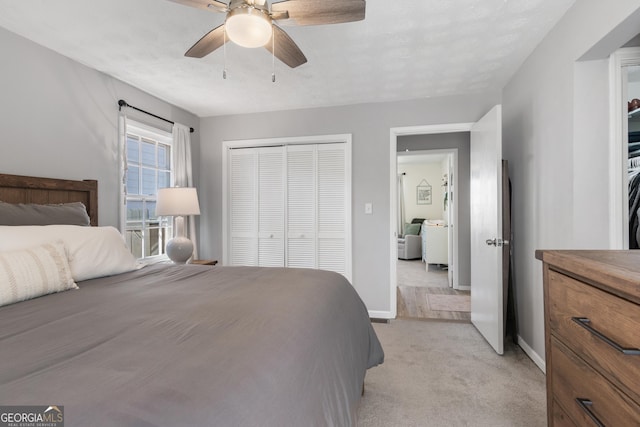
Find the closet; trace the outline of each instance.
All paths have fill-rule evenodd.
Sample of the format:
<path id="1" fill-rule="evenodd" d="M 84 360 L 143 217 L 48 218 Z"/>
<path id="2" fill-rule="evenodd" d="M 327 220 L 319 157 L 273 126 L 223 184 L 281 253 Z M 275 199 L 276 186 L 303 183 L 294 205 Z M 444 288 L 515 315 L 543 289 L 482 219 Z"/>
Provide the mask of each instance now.
<path id="1" fill-rule="evenodd" d="M 338 272 L 351 280 L 351 226 L 350 144 L 342 143 L 325 143 L 321 144 L 294 144 L 264 147 L 235 148 L 228 150 L 228 222 L 228 261 L 229 265 L 314 268 Z"/>
<path id="2" fill-rule="evenodd" d="M 640 223 L 640 218 L 638 214 L 640 209 L 640 132 L 629 132 L 628 177 L 629 203 L 629 249 L 640 249 L 640 237 L 639 233 Z"/>
<path id="3" fill-rule="evenodd" d="M 630 99 L 628 103 L 628 120 L 627 124 L 628 138 L 628 189 L 629 211 L 629 249 L 640 249 L 640 98 L 640 67 L 629 67 L 628 72 L 628 95 Z"/>

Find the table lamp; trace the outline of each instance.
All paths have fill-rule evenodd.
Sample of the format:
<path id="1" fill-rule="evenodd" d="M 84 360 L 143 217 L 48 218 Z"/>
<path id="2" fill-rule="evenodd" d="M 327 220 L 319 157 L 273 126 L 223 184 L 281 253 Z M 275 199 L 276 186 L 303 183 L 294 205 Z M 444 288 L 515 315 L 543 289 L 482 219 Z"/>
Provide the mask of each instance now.
<path id="1" fill-rule="evenodd" d="M 200 211 L 196 189 L 189 187 L 173 187 L 160 189 L 157 195 L 156 214 L 160 216 L 173 216 L 175 219 L 175 230 L 174 237 L 166 243 L 166 252 L 169 258 L 176 264 L 184 264 L 193 255 L 193 243 L 184 235 L 184 216 L 195 215 L 200 215 Z"/>

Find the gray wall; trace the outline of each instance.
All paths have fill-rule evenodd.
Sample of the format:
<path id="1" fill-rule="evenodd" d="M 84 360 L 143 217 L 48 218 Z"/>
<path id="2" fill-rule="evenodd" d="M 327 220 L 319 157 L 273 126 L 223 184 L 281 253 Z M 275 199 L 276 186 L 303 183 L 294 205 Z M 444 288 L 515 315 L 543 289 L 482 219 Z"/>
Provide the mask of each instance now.
<path id="1" fill-rule="evenodd" d="M 458 248 L 459 286 L 471 286 L 470 251 L 470 138 L 470 132 L 460 132 L 456 133 L 450 133 L 423 135 L 398 136 L 398 144 L 397 151 L 401 152 L 407 149 L 411 151 L 418 150 L 447 149 L 458 148 L 458 161 L 457 180 L 455 189 L 458 193 L 458 233 Z"/>
<path id="2" fill-rule="evenodd" d="M 509 161 L 513 188 L 513 249 L 515 257 L 515 280 L 517 293 L 519 334 L 525 345 L 533 351 L 534 361 L 543 362 L 545 349 L 542 279 L 542 266 L 534 257 L 535 249 L 572 248 L 609 248 L 609 235 L 609 121 L 607 56 L 634 36 L 640 26 L 640 15 L 637 1 L 623 0 L 612 2 L 581 0 L 574 5 L 525 62 L 503 90 L 503 141 L 504 157 Z"/>
<path id="3" fill-rule="evenodd" d="M 499 93 L 490 93 L 399 102 L 356 105 L 324 108 L 205 118 L 201 119 L 201 201 L 202 207 L 200 242 L 202 257 L 222 259 L 222 141 L 243 139 L 351 133 L 353 137 L 353 284 L 370 310 L 386 312 L 390 311 L 390 218 L 390 128 L 395 127 L 466 122 L 476 121 L 495 104 L 499 103 Z M 365 202 L 373 202 L 373 215 L 364 215 Z"/>
<path id="4" fill-rule="evenodd" d="M 118 195 L 118 160 L 117 156 L 118 112 L 117 100 L 123 98 L 130 104 L 175 121 L 198 128 L 199 118 L 104 74 L 89 68 L 21 37 L 0 28 L 0 50 L 4 59 L 0 71 L 0 122 L 3 133 L 0 143 L 0 173 L 72 179 L 95 179 L 99 181 L 99 225 L 118 225 L 117 199 Z M 199 133 L 192 134 L 195 180 L 199 175 Z M 131 114 L 134 117 L 149 122 L 148 116 Z M 166 126 L 164 122 L 156 120 L 155 125 Z"/>

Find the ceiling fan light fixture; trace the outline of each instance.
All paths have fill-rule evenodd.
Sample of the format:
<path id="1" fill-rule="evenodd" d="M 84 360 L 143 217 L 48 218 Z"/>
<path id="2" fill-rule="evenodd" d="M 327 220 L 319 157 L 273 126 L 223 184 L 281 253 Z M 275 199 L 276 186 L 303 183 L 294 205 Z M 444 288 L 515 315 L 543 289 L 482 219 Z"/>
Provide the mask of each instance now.
<path id="1" fill-rule="evenodd" d="M 262 10 L 251 7 L 240 7 L 229 12 L 225 22 L 225 27 L 227 35 L 231 41 L 243 47 L 250 48 L 262 47 L 268 43 L 271 38 L 273 30 L 271 20 L 267 13 Z"/>

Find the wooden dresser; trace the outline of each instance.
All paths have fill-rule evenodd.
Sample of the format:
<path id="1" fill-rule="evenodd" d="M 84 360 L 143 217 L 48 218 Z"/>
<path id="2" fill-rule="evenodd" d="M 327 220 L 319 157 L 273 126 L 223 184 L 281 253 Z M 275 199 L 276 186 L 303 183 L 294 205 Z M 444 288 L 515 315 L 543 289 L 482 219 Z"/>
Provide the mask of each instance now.
<path id="1" fill-rule="evenodd" d="M 548 426 L 640 426 L 640 251 L 545 251 L 536 251 L 536 257 L 544 262 L 544 283 Z"/>

